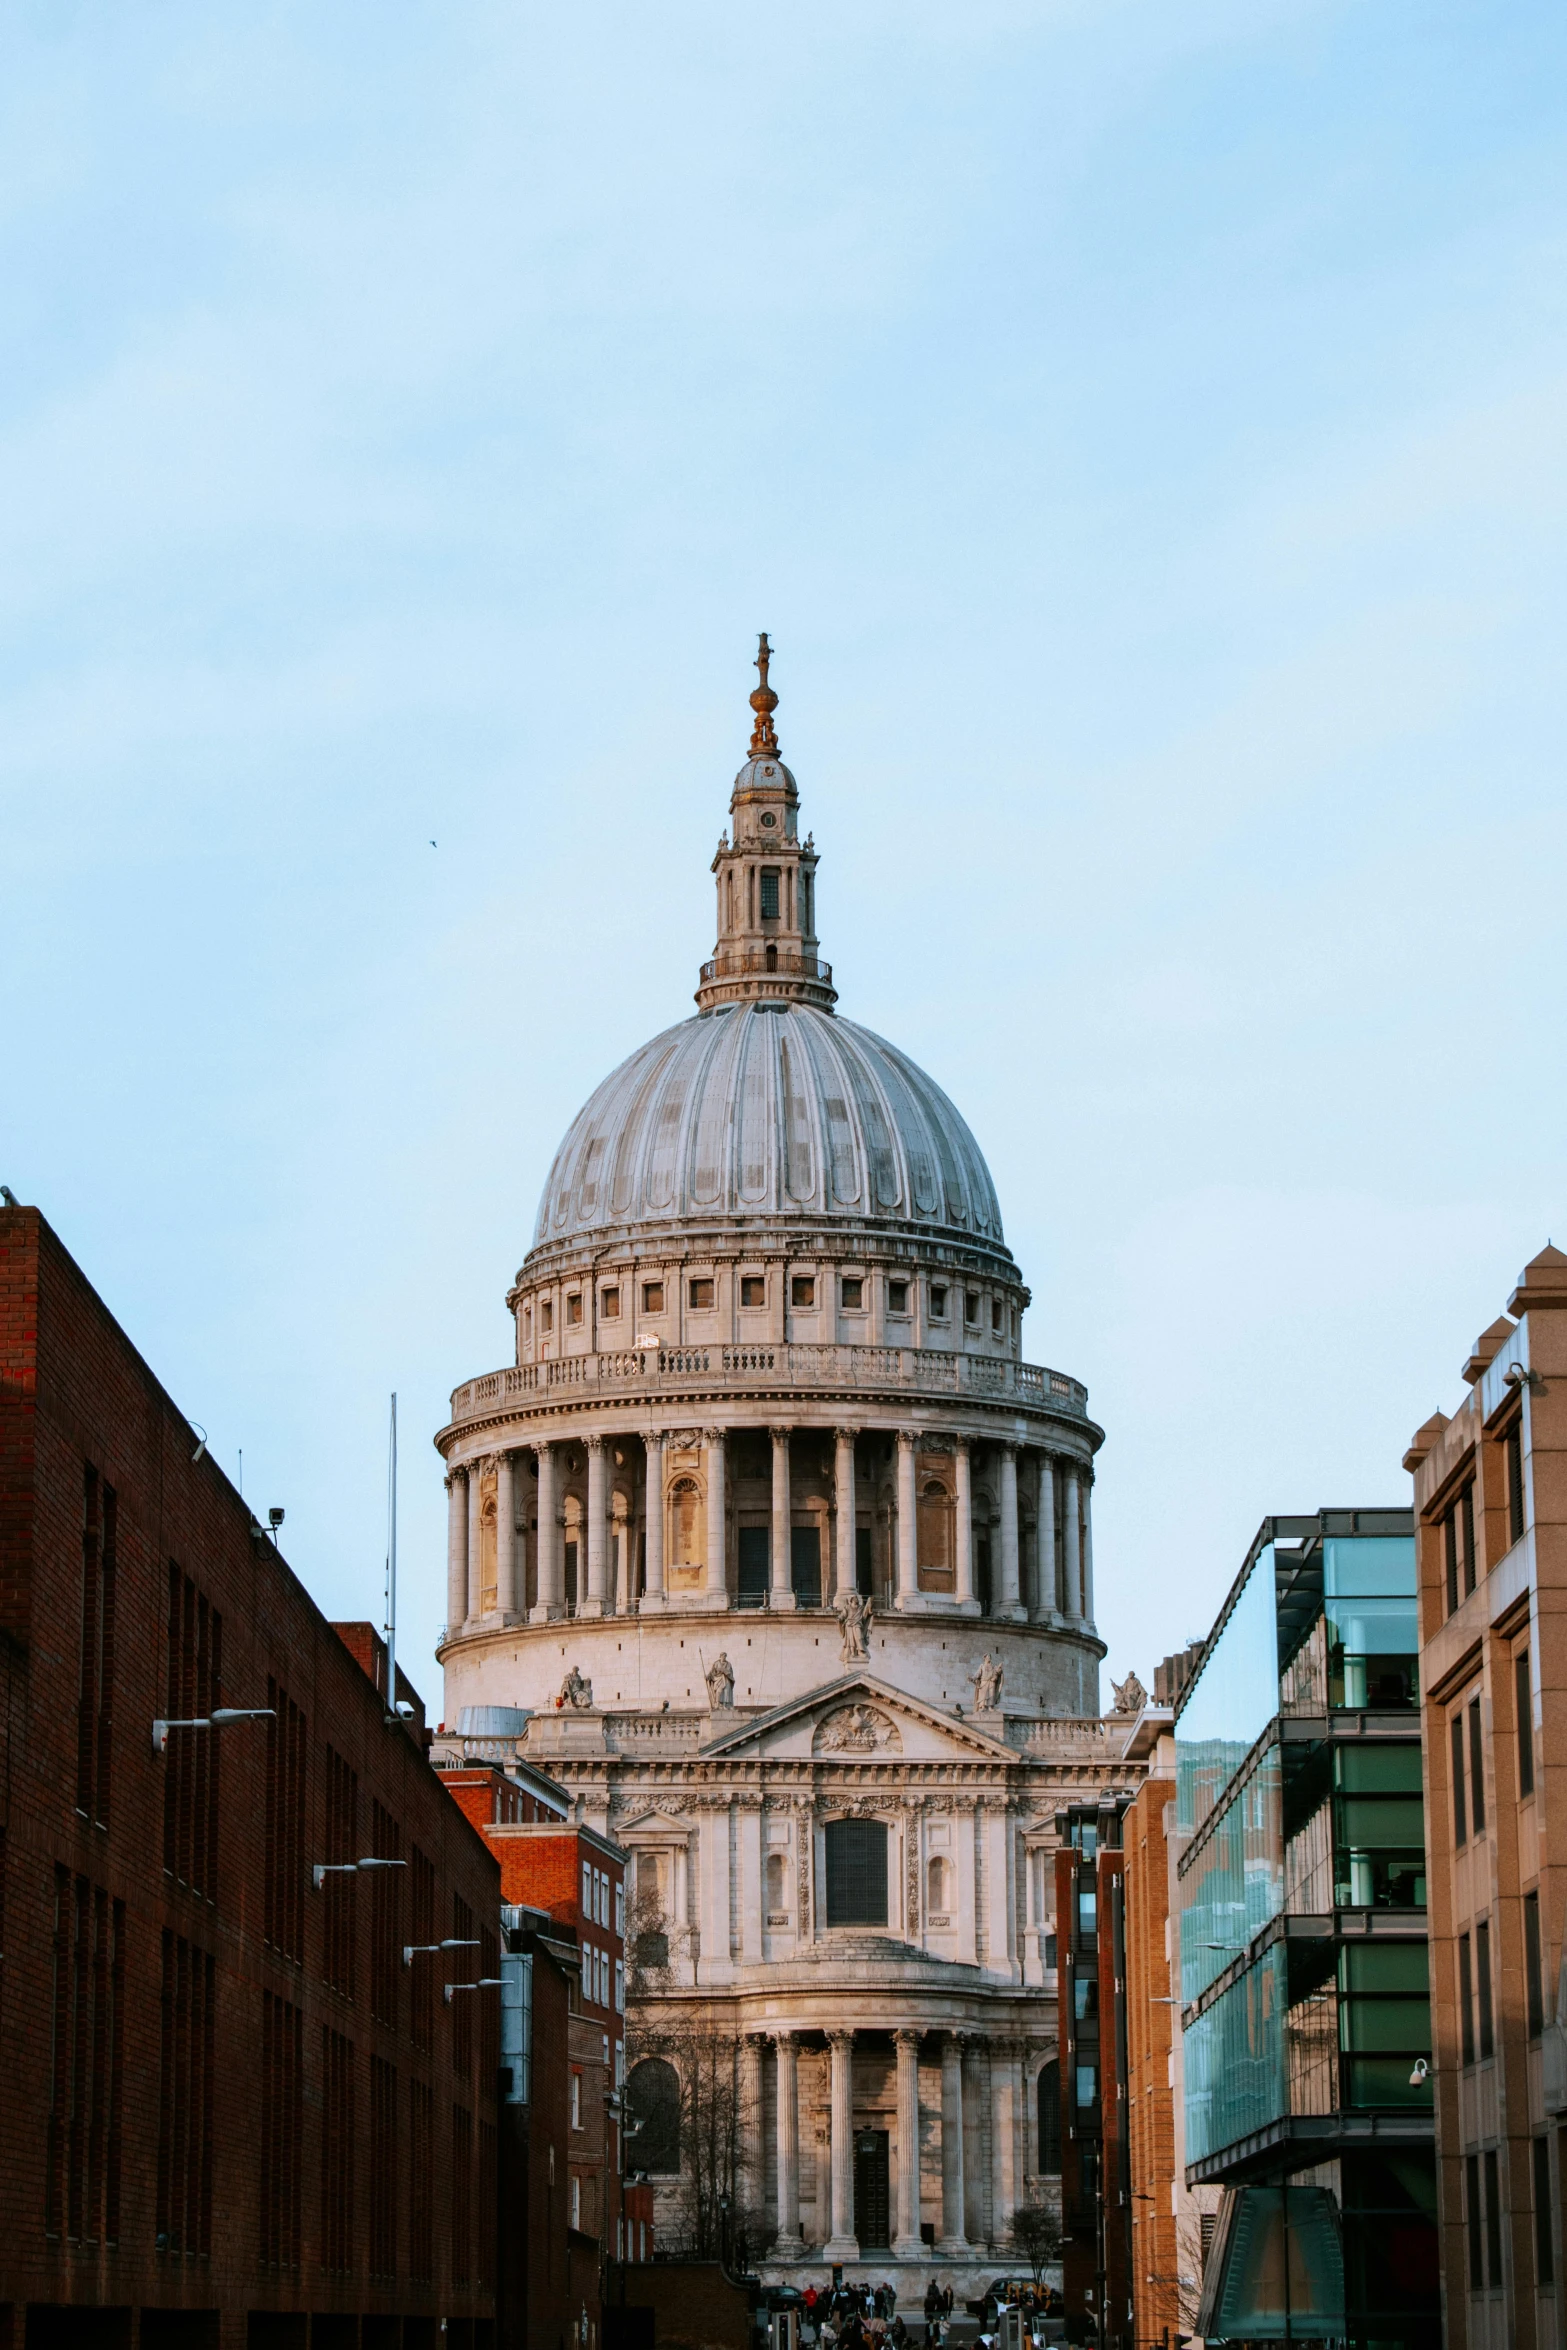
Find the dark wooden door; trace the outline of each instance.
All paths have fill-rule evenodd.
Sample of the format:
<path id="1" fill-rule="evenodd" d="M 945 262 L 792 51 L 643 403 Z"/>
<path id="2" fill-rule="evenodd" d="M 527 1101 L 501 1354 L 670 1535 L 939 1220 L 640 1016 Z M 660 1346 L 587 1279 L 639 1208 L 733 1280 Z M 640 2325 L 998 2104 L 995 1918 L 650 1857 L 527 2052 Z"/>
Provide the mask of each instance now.
<path id="1" fill-rule="evenodd" d="M 890 2247 L 889 2137 L 887 2131 L 861 2130 L 855 2133 L 854 2203 L 855 2231 L 862 2251 Z"/>
<path id="2" fill-rule="evenodd" d="M 740 1606 L 759 1607 L 765 1604 L 769 1581 L 770 1546 L 769 1529 L 765 1526 L 742 1526 L 738 1530 L 738 1576 L 737 1595 Z"/>
<path id="3" fill-rule="evenodd" d="M 820 1530 L 816 1524 L 792 1526 L 791 1531 L 791 1581 L 793 1593 L 799 1605 L 813 1607 L 821 1606 L 821 1575 Z"/>

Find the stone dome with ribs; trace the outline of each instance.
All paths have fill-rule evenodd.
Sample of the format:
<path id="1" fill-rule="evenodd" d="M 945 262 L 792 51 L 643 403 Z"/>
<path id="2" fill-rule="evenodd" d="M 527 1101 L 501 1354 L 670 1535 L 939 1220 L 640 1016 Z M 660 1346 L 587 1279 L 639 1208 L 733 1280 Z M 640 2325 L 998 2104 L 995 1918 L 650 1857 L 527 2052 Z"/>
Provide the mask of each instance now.
<path id="1" fill-rule="evenodd" d="M 907 1056 L 869 1030 L 804 1002 L 764 1000 L 719 1008 L 670 1028 L 636 1051 L 596 1089 L 561 1143 L 543 1190 L 534 1249 L 635 1230 L 736 1220 L 824 1219 L 950 1236 L 1007 1257 L 995 1187 L 974 1136 L 945 1092 Z"/>

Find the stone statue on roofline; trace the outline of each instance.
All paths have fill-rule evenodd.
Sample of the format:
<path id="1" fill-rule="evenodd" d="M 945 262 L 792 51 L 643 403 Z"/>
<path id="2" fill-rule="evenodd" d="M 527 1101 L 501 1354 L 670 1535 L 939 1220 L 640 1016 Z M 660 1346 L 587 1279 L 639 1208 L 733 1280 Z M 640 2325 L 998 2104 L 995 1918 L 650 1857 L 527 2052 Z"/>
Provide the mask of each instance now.
<path id="1" fill-rule="evenodd" d="M 1002 1669 L 987 1652 L 980 1666 L 967 1677 L 975 1689 L 974 1705 L 975 1711 L 992 1711 L 999 1706 L 1003 1677 Z"/>
<path id="2" fill-rule="evenodd" d="M 864 1661 L 868 1654 L 868 1630 L 872 1612 L 871 1599 L 851 1588 L 840 1596 L 835 1607 L 841 1626 L 841 1659 L 846 1664 Z"/>
<path id="3" fill-rule="evenodd" d="M 558 1710 L 567 1707 L 580 1711 L 592 1709 L 593 1699 L 591 1682 L 574 1664 L 562 1683 L 556 1702 Z"/>
<path id="4" fill-rule="evenodd" d="M 1130 1671 L 1123 1682 L 1117 1683 L 1112 1679 L 1111 1685 L 1114 1693 L 1114 1712 L 1119 1715 L 1135 1716 L 1143 1710 L 1147 1703 L 1147 1694 L 1135 1671 Z"/>
<path id="5" fill-rule="evenodd" d="M 721 1652 L 705 1673 L 710 1709 L 715 1712 L 733 1706 L 734 1674 L 726 1653 Z"/>

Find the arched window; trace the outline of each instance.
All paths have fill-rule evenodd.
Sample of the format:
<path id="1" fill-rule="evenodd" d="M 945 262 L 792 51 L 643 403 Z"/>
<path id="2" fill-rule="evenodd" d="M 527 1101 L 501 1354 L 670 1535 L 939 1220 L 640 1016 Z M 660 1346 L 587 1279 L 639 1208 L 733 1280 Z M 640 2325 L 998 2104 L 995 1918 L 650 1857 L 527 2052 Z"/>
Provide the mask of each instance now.
<path id="1" fill-rule="evenodd" d="M 626 2097 L 632 2119 L 639 2125 L 628 2137 L 626 2157 L 628 2168 L 658 2175 L 678 2174 L 680 2167 L 680 2083 L 674 2067 L 664 2059 L 648 2058 L 633 2066 L 626 2080 Z"/>
<path id="2" fill-rule="evenodd" d="M 1038 2117 L 1039 2171 L 1046 2176 L 1059 2176 L 1062 2167 L 1061 2146 L 1060 2068 L 1057 2060 L 1050 2060 L 1042 2068 L 1038 2077 Z"/>
<path id="3" fill-rule="evenodd" d="M 768 1853 L 766 1864 L 766 1909 L 771 1914 L 781 1914 L 787 1909 L 787 1879 L 785 1855 L 779 1851 Z"/>
<path id="4" fill-rule="evenodd" d="M 702 1518 L 701 1497 L 696 1483 L 687 1477 L 675 1482 L 671 1495 L 671 1564 L 677 1567 L 702 1565 Z"/>
<path id="5" fill-rule="evenodd" d="M 887 1922 L 887 1829 L 879 1820 L 855 1818 L 830 1821 L 825 1828 L 827 1926 L 868 1925 L 884 1926 Z"/>
<path id="6" fill-rule="evenodd" d="M 949 1916 L 951 1905 L 951 1865 L 944 1856 L 938 1855 L 930 1859 L 927 1876 L 927 1909 L 932 1918 Z"/>
<path id="7" fill-rule="evenodd" d="M 922 1588 L 949 1589 L 952 1579 L 953 1553 L 952 1505 L 946 1484 L 933 1478 L 922 1483 L 917 1504 L 918 1565 Z"/>

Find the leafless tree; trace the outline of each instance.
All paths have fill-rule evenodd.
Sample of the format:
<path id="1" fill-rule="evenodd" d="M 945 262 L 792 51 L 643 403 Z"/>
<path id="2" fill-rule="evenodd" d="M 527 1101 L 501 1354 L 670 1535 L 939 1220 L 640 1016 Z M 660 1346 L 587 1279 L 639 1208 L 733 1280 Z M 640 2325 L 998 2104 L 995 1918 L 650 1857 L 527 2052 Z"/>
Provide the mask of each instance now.
<path id="1" fill-rule="evenodd" d="M 675 2220 L 662 2231 L 666 2243 L 695 2259 L 713 2259 L 727 2253 L 732 2266 L 742 2268 L 765 2247 L 762 2216 L 754 2200 L 758 2184 L 745 2175 L 742 2152 L 750 2117 L 743 2112 L 740 2036 L 700 2022 L 650 2023 L 632 2029 L 627 2058 L 633 2064 L 652 2056 L 671 2064 L 679 2080 L 680 2177 L 671 2197 Z"/>
<path id="2" fill-rule="evenodd" d="M 1042 2204 L 1024 2204 L 1013 2211 L 1010 2231 L 1017 2249 L 1028 2261 L 1036 2288 L 1041 2284 L 1044 2268 L 1059 2259 L 1064 2239 L 1059 2217 Z"/>

